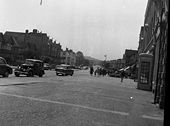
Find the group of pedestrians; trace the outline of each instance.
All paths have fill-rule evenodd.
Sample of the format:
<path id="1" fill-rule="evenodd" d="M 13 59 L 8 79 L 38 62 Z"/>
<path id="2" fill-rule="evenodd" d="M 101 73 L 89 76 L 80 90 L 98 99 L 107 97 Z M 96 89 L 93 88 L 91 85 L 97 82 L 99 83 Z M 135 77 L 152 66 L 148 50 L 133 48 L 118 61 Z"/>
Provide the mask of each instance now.
<path id="1" fill-rule="evenodd" d="M 94 73 L 94 76 L 106 76 L 107 74 L 107 73 L 106 69 L 105 69 L 101 67 L 96 67 L 98 68 L 94 70 L 93 66 L 91 66 L 90 69 L 90 74 L 92 77 Z"/>
<path id="2" fill-rule="evenodd" d="M 107 70 L 101 67 L 96 67 L 98 68 L 94 70 L 93 66 L 91 66 L 90 69 L 90 74 L 92 77 L 94 73 L 94 76 L 106 76 L 108 72 L 106 71 Z M 120 74 L 121 81 L 122 83 L 125 76 L 125 71 L 121 71 Z"/>

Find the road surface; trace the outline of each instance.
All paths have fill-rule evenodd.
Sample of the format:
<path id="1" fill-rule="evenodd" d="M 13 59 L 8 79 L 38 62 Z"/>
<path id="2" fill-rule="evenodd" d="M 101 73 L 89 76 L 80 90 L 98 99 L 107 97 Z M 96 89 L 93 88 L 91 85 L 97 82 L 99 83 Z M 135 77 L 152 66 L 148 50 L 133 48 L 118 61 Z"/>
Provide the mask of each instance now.
<path id="1" fill-rule="evenodd" d="M 132 80 L 128 79 L 124 79 L 123 83 L 120 82 L 120 78 L 109 77 L 105 76 L 98 77 L 90 76 L 88 70 L 77 70 L 73 76 L 56 76 L 54 71 L 46 71 L 46 74 L 42 78 L 38 77 L 24 77 L 26 76 L 18 77 L 13 76 L 15 75 L 10 75 L 9 78 L 0 78 L 0 126 L 163 126 L 163 118 L 164 112 L 150 102 L 154 101 L 153 100 L 153 93 L 136 89 L 136 83 Z"/>

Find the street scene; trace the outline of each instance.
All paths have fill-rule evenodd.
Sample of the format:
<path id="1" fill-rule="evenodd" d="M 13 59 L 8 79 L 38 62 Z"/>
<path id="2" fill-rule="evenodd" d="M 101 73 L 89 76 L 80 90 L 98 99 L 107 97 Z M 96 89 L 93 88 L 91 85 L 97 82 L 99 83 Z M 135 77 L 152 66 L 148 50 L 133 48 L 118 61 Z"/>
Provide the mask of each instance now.
<path id="1" fill-rule="evenodd" d="M 5 126 L 20 126 L 18 125 L 27 126 L 34 126 L 38 125 L 43 126 L 85 126 L 114 126 L 112 125 L 119 126 L 117 125 L 126 126 L 163 126 L 163 111 L 159 109 L 155 105 L 151 104 L 153 97 L 151 92 L 144 91 L 136 89 L 137 83 L 130 79 L 126 79 L 121 83 L 119 78 L 113 78 L 106 76 L 101 76 L 97 77 L 93 76 L 90 76 L 89 70 L 76 70 L 74 76 L 56 76 L 53 70 L 48 70 L 44 76 L 45 77 L 40 78 L 36 76 L 34 77 L 30 77 L 22 76 L 17 78 L 13 75 L 10 75 L 9 78 L 0 78 L 0 121 L 0 125 Z"/>
<path id="2" fill-rule="evenodd" d="M 0 99 L 0 126 L 164 126 L 166 121 L 165 115 L 165 111 L 167 83 L 167 74 L 168 64 L 167 60 L 168 40 L 168 24 L 169 0 L 70 0 L 12 0 L 0 0 Z"/>

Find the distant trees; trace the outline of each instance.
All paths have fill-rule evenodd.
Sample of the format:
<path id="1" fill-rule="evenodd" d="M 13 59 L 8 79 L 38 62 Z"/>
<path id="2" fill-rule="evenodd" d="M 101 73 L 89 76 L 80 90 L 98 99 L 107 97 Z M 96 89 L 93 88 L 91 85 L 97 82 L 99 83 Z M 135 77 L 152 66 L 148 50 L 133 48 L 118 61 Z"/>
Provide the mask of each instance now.
<path id="1" fill-rule="evenodd" d="M 89 66 L 90 62 L 88 59 L 84 59 L 84 64 L 83 62 L 84 66 Z"/>
<path id="2" fill-rule="evenodd" d="M 85 59 L 83 53 L 80 51 L 79 50 L 76 54 L 76 66 L 88 66 L 89 64 L 89 60 Z"/>

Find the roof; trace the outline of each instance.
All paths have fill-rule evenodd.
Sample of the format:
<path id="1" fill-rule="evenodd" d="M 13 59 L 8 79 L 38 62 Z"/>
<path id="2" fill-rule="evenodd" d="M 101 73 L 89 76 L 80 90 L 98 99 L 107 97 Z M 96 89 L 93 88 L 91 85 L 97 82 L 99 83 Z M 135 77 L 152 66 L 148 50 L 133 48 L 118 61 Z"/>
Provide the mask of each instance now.
<path id="1" fill-rule="evenodd" d="M 44 62 L 42 60 L 32 59 L 25 59 L 29 61 L 40 62 Z"/>

